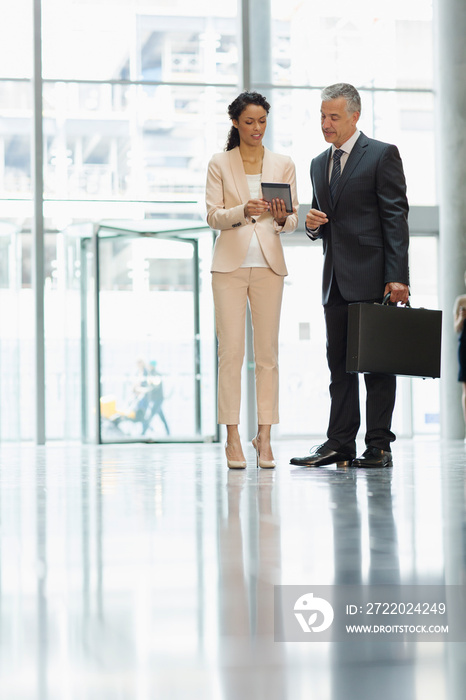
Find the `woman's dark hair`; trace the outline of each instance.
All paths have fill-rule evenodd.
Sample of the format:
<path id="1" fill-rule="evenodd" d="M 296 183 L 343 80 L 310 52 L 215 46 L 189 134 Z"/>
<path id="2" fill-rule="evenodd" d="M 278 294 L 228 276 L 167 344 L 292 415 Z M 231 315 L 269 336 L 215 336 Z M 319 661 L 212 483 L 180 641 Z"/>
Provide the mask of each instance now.
<path id="1" fill-rule="evenodd" d="M 244 91 L 228 106 L 228 113 L 231 120 L 237 120 L 246 107 L 251 104 L 262 106 L 268 115 L 270 109 L 270 105 L 264 96 L 256 92 L 252 92 Z M 228 151 L 240 145 L 240 140 L 238 131 L 236 127 L 232 126 L 228 135 L 225 151 Z"/>

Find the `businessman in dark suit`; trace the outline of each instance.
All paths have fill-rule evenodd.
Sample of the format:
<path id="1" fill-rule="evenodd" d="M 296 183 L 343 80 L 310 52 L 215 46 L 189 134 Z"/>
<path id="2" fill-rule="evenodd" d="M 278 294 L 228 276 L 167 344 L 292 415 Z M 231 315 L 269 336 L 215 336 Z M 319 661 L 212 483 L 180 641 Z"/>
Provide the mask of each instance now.
<path id="1" fill-rule="evenodd" d="M 348 304 L 354 302 L 379 302 L 390 292 L 390 302 L 407 302 L 409 294 L 408 261 L 409 232 L 407 219 L 408 211 L 405 179 L 401 160 L 396 146 L 368 138 L 356 128 L 362 107 L 358 91 L 350 84 L 340 83 L 322 90 L 321 127 L 325 139 L 332 147 L 311 161 L 311 178 L 313 189 L 312 207 L 306 217 L 306 231 L 311 240 L 322 239 L 324 256 L 322 297 L 327 331 L 327 357 L 330 374 L 330 389 L 331 405 L 327 440 L 306 457 L 291 458 L 291 463 L 303 466 L 316 467 L 328 465 L 366 467 L 392 467 L 391 442 L 395 440 L 391 425 L 396 389 L 396 378 L 388 375 L 365 374 L 366 394 L 366 451 L 356 459 L 356 437 L 360 424 L 358 375 L 346 373 L 346 355 Z"/>

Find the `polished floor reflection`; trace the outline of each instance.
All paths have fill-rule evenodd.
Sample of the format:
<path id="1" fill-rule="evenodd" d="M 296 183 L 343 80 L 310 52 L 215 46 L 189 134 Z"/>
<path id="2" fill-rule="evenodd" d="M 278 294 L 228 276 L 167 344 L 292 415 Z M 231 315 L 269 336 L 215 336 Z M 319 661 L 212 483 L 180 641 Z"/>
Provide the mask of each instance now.
<path id="1" fill-rule="evenodd" d="M 2 700 L 286 700 L 461 700 L 466 686 L 466 643 L 423 642 L 279 643 L 274 641 L 274 585 L 395 584 L 466 584 L 465 446 L 462 441 L 418 440 L 394 444 L 394 470 L 368 471 L 294 468 L 287 464 L 290 456 L 304 454 L 311 445 L 300 441 L 276 443 L 277 471 L 256 470 L 251 447 L 246 471 L 227 471 L 221 445 L 111 445 L 98 447 L 75 445 L 2 445 L 0 451 L 0 696 Z"/>

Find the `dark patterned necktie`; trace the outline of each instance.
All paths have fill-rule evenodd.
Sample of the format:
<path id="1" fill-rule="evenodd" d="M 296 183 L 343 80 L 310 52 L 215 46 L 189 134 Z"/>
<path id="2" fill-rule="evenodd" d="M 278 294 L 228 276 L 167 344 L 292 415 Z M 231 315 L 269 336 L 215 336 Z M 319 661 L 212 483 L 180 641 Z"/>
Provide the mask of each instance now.
<path id="1" fill-rule="evenodd" d="M 341 174 L 341 164 L 340 160 L 342 155 L 343 155 L 344 151 L 340 149 L 336 149 L 333 155 L 333 167 L 330 182 L 330 194 L 333 203 L 338 186 L 338 185 Z"/>

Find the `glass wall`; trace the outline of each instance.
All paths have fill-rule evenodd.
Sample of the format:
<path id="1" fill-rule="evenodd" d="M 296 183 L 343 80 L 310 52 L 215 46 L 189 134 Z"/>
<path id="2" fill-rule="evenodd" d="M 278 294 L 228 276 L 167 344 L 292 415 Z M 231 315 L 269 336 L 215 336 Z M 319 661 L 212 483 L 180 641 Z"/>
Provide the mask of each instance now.
<path id="1" fill-rule="evenodd" d="M 298 184 L 301 201 L 309 201 L 308 176 L 310 158 L 325 149 L 319 126 L 320 88 L 338 82 L 350 82 L 360 89 L 363 107 L 359 127 L 369 136 L 397 144 L 402 155 L 409 186 L 410 205 L 436 205 L 433 124 L 433 69 L 432 4 L 423 0 L 398 0 L 389 3 L 371 0 L 355 0 L 350 3 L 339 0 L 328 5 L 312 0 L 305 2 L 294 0 L 285 4 L 279 0 L 271 0 L 272 22 L 272 40 L 271 57 L 273 85 L 285 89 L 273 91 L 275 118 L 275 148 L 290 153 L 296 161 L 299 175 Z"/>
<path id="2" fill-rule="evenodd" d="M 297 166 L 300 203 L 310 202 L 309 164 L 312 157 L 326 148 L 319 127 L 320 88 L 338 80 L 353 82 L 361 91 L 364 106 L 360 126 L 367 135 L 397 143 L 404 162 L 411 206 L 435 206 L 432 69 L 432 8 L 426 0 L 403 0 L 390 3 L 356 0 L 350 5 L 340 0 L 328 7 L 314 0 L 284 3 L 277 0 L 199 0 L 42 0 L 42 23 L 45 255 L 46 430 L 48 439 L 80 438 L 82 425 L 82 370 L 81 355 L 83 300 L 80 290 L 83 260 L 81 241 L 102 220 L 142 221 L 176 219 L 198 222 L 205 220 L 204 189 L 206 167 L 211 154 L 223 149 L 228 130 L 227 106 L 242 88 L 242 76 L 250 75 L 250 87 L 265 92 L 272 106 L 266 145 L 293 157 Z M 32 0 L 16 0 L 0 30 L 0 170 L 1 234 L 0 290 L 3 300 L 0 322 L 0 440 L 31 439 L 34 434 L 33 374 L 34 362 L 34 310 L 31 283 L 32 180 L 31 171 L 32 85 L 32 42 L 24 41 L 25 27 L 32 28 Z M 285 292 L 300 305 L 294 322 L 301 344 L 297 352 L 303 366 L 288 373 L 289 386 L 313 381 L 304 359 L 311 349 L 320 364 L 313 368 L 320 378 L 327 375 L 321 347 L 322 321 L 319 290 L 302 302 L 302 279 L 320 279 L 321 251 L 307 247 L 308 267 L 303 271 L 301 253 L 293 246 L 287 251 L 291 272 Z M 267 6 L 271 24 L 251 25 L 251 52 L 245 50 L 246 36 L 242 34 L 241 10 L 254 12 Z M 282 409 L 283 433 L 297 434 L 303 432 L 293 405 Z M 295 352 L 283 344 L 281 364 L 285 367 Z M 209 288 L 207 250 L 201 284 Z M 210 296 L 204 294 L 205 315 L 212 313 Z M 215 381 L 212 367 L 207 382 Z"/>

